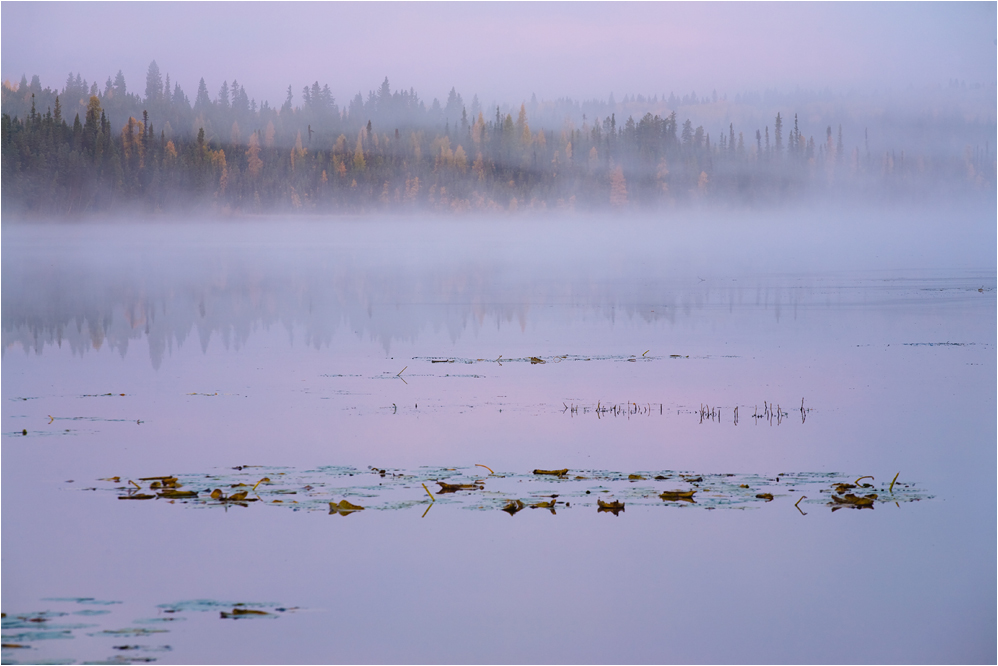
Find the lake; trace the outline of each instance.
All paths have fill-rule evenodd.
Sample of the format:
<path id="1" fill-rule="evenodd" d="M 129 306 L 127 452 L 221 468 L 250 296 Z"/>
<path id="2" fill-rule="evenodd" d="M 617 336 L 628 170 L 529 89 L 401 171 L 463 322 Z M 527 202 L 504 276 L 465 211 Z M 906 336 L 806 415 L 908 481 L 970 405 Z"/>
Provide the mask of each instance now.
<path id="1" fill-rule="evenodd" d="M 37 223 L 4 221 L 2 249 L 2 422 L 3 662 L 329 663 L 992 662 L 996 661 L 996 236 L 994 202 L 915 208 L 679 212 L 599 217 L 239 219 Z"/>

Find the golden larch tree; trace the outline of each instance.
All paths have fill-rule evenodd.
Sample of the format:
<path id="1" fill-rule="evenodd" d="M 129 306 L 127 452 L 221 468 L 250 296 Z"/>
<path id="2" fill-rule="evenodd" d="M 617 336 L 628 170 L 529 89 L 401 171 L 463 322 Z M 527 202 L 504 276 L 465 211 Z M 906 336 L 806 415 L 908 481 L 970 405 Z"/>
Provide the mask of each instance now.
<path id="1" fill-rule="evenodd" d="M 248 172 L 251 180 L 257 179 L 261 174 L 263 166 L 263 161 L 259 158 L 260 150 L 258 132 L 252 132 L 250 136 L 248 149 L 245 154 L 248 156 Z"/>
<path id="2" fill-rule="evenodd" d="M 613 207 L 623 207 L 627 205 L 628 201 L 626 185 L 626 181 L 623 172 L 622 167 L 618 165 L 611 171 L 610 176 L 611 191 L 610 192 L 610 202 Z"/>

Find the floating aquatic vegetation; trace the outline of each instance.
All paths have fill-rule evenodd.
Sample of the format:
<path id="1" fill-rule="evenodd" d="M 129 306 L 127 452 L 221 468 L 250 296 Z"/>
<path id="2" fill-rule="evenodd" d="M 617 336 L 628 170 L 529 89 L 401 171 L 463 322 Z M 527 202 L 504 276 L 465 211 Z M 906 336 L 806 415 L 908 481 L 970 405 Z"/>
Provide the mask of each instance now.
<path id="1" fill-rule="evenodd" d="M 694 496 L 697 491 L 693 490 L 684 491 L 678 490 L 667 490 L 659 494 L 660 498 L 667 502 L 675 502 L 679 501 L 691 503 L 694 503 Z"/>
<path id="2" fill-rule="evenodd" d="M 541 501 L 530 505 L 530 508 L 535 509 L 547 509 L 554 513 L 556 512 L 554 510 L 557 503 L 556 499 L 553 498 L 549 501 Z"/>
<path id="3" fill-rule="evenodd" d="M 364 507 L 350 503 L 349 501 L 344 499 L 339 502 L 340 503 L 329 502 L 330 514 L 348 515 L 355 512 L 364 510 Z"/>
<path id="4" fill-rule="evenodd" d="M 599 400 L 595 406 L 589 405 L 563 402 L 562 413 L 567 413 L 572 417 L 593 414 L 599 419 L 611 416 L 630 418 L 640 416 L 662 416 L 671 415 L 673 408 L 666 412 L 664 403 L 658 402 L 639 403 L 631 401 L 623 403 L 605 403 Z M 731 414 L 730 423 L 736 426 L 739 424 L 739 409 L 748 405 L 736 405 L 722 408 L 701 402 L 699 408 L 690 408 L 683 406 L 675 407 L 676 415 L 689 414 L 698 417 L 700 424 L 729 422 L 726 415 L 722 422 L 722 414 Z M 757 425 L 760 420 L 768 421 L 770 425 L 782 425 L 790 414 L 777 404 L 764 401 L 761 413 L 758 405 L 754 405 L 754 413 L 749 416 Z M 794 408 L 794 412 L 800 414 L 802 425 L 814 408 L 804 406 L 803 397 L 800 408 Z"/>
<path id="5" fill-rule="evenodd" d="M 73 639 L 72 630 L 68 629 L 53 629 L 41 631 L 28 631 L 17 633 L 3 633 L 3 644 L 11 643 L 19 645 L 21 647 L 28 647 L 23 644 L 46 640 Z"/>
<path id="6" fill-rule="evenodd" d="M 3 663 L 14 663 L 30 655 L 30 663 L 144 663 L 157 661 L 157 657 L 144 655 L 171 652 L 173 647 L 162 644 L 143 644 L 137 641 L 170 633 L 164 624 L 188 619 L 184 615 L 202 614 L 203 621 L 217 621 L 221 619 L 262 618 L 273 619 L 301 609 L 272 603 L 244 602 L 235 601 L 199 599 L 159 605 L 157 617 L 133 619 L 131 624 L 140 626 L 122 626 L 120 601 L 106 601 L 88 597 L 64 597 L 42 599 L 52 604 L 95 605 L 108 607 L 104 609 L 64 610 L 48 610 L 32 613 L 2 614 L 3 643 Z M 98 640 L 86 642 L 84 649 L 96 649 L 114 651 L 104 659 L 90 659 L 81 654 L 68 661 L 56 661 L 45 657 L 46 643 L 70 640 L 82 635 L 81 630 L 87 630 L 86 635 Z M 86 613 L 96 624 L 66 623 L 67 618 Z M 102 642 L 101 638 L 119 639 L 115 642 Z M 116 618 L 108 608 L 113 608 L 118 612 Z"/>
<path id="7" fill-rule="evenodd" d="M 132 419 L 110 418 L 86 416 L 65 417 L 48 415 L 49 420 L 48 424 L 52 424 L 56 420 L 81 421 L 104 422 L 133 422 L 142 423 L 141 420 Z"/>
<path id="8" fill-rule="evenodd" d="M 298 610 L 298 607 L 288 608 L 276 603 L 224 601 L 205 599 L 196 599 L 157 605 L 161 612 L 169 614 L 188 612 L 218 612 L 222 610 L 238 608 L 243 609 L 269 610 L 275 613 L 281 613 L 292 610 Z"/>
<path id="9" fill-rule="evenodd" d="M 112 649 L 124 651 L 153 652 L 167 652 L 172 651 L 172 647 L 168 645 L 155 646 L 143 645 L 114 645 Z"/>
<path id="10" fill-rule="evenodd" d="M 647 351 L 640 355 L 578 355 L 570 354 L 550 356 L 533 356 L 510 358 L 499 357 L 495 359 L 448 357 L 413 357 L 413 360 L 422 361 L 427 361 L 433 364 L 442 363 L 457 363 L 464 364 L 487 363 L 495 363 L 499 365 L 506 363 L 529 363 L 533 365 L 550 363 L 573 362 L 611 361 L 622 362 L 653 361 L 660 360 L 666 357 L 650 356 Z M 687 356 L 671 355 L 667 358 L 690 358 Z"/>
<path id="11" fill-rule="evenodd" d="M 826 504 L 834 508 L 870 508 L 883 503 L 908 503 L 933 497 L 912 484 L 896 478 L 877 486 L 872 477 L 808 472 L 769 475 L 695 472 L 674 470 L 641 470 L 621 472 L 583 469 L 536 469 L 523 473 L 496 471 L 479 463 L 469 467 L 422 467 L 411 470 L 373 466 L 366 469 L 330 466 L 299 470 L 293 468 L 241 466 L 188 474 L 141 478 L 142 484 L 131 480 L 123 484 L 121 475 L 103 478 L 96 489 L 115 492 L 120 499 L 141 499 L 203 509 L 234 507 L 283 508 L 295 511 L 319 511 L 344 516 L 363 511 L 398 510 L 417 507 L 424 515 L 430 502 L 472 510 L 498 509 L 514 516 L 524 508 L 599 507 L 606 493 L 635 507 L 668 507 L 749 509 L 769 506 L 801 509 L 801 504 Z M 440 491 L 431 492 L 429 484 L 436 484 Z M 148 488 L 154 483 L 171 487 Z"/>
<path id="12" fill-rule="evenodd" d="M 937 346 L 955 346 L 953 347 L 972 346 L 977 343 L 965 343 L 943 342 L 921 342 L 919 343 L 902 343 L 903 346 L 928 346 L 932 347 Z"/>
<path id="13" fill-rule="evenodd" d="M 72 429 L 44 430 L 29 430 L 23 427 L 21 430 L 7 431 L 2 434 L 7 437 L 25 437 L 29 435 L 33 437 L 42 436 L 42 437 L 55 436 L 65 436 L 70 435 L 75 436 L 81 434 L 96 434 L 97 431 Z"/>
<path id="14" fill-rule="evenodd" d="M 265 616 L 270 617 L 277 617 L 269 612 L 254 609 L 234 607 L 231 612 L 220 611 L 220 617 L 224 619 L 229 618 L 237 619 L 240 618 L 248 618 Z"/>
<path id="15" fill-rule="evenodd" d="M 861 509 L 866 508 L 872 509 L 879 495 L 874 493 L 864 496 L 858 496 L 850 493 L 843 496 L 833 495 L 832 500 L 828 505 L 833 507 L 832 511 L 845 507 Z"/>
<path id="16" fill-rule="evenodd" d="M 598 499 L 597 501 L 598 507 L 597 512 L 609 512 L 619 516 L 619 513 L 625 510 L 625 503 L 617 500 L 606 502 Z"/>
<path id="17" fill-rule="evenodd" d="M 454 493 L 460 491 L 473 491 L 482 490 L 484 487 L 484 482 L 478 481 L 471 483 L 461 483 L 453 484 L 441 481 L 435 482 L 441 487 L 437 492 L 441 494 L 450 493 Z"/>
<path id="18" fill-rule="evenodd" d="M 521 500 L 517 499 L 509 502 L 501 509 L 511 515 L 512 515 L 524 509 L 525 505 Z"/>
<path id="19" fill-rule="evenodd" d="M 144 636 L 162 633 L 168 633 L 168 630 L 164 629 L 152 629 L 129 627 L 127 628 L 109 630 L 105 630 L 91 634 L 91 636 L 105 635 L 110 636 Z"/>
<path id="20" fill-rule="evenodd" d="M 160 617 L 134 619 L 134 623 L 139 624 L 156 624 L 182 621 L 186 621 L 187 617 L 173 616 L 162 616 Z"/>

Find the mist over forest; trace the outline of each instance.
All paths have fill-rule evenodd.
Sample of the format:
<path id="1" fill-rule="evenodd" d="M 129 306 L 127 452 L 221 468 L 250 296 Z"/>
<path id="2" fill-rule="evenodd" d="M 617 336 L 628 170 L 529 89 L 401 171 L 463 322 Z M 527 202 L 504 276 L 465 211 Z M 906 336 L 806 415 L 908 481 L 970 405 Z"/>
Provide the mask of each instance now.
<path id="1" fill-rule="evenodd" d="M 547 99 L 535 93 L 529 100 L 496 102 L 452 87 L 446 99 L 425 100 L 415 89 L 393 88 L 387 77 L 366 93 L 339 100 L 326 82 L 289 87 L 281 107 L 259 101 L 235 78 L 214 90 L 202 79 L 191 97 L 152 61 L 143 86 L 129 86 L 120 70 L 101 86 L 71 73 L 61 88 L 44 87 L 37 76 L 2 85 L 2 211 L 31 215 L 90 215 L 119 212 L 224 214 L 508 211 L 654 209 L 681 206 L 765 206 L 816 201 L 910 201 L 939 196 L 993 201 L 996 189 L 996 85 L 952 80 L 931 88 L 870 92 L 771 90 L 730 95 L 716 90 L 672 91 L 585 100 Z"/>

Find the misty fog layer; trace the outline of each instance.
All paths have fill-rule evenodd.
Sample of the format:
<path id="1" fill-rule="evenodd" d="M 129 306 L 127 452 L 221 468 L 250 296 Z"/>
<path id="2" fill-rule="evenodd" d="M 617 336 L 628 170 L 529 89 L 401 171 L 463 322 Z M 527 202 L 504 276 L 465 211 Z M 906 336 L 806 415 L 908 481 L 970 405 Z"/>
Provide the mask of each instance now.
<path id="1" fill-rule="evenodd" d="M 7 226 L 3 252 L 3 352 L 17 347 L 43 354 L 46 345 L 66 345 L 77 354 L 106 347 L 125 355 L 131 341 L 146 339 L 154 368 L 174 349 L 189 344 L 240 349 L 257 332 L 273 327 L 286 328 L 291 338 L 316 348 L 329 347 L 338 333 L 377 341 L 388 354 L 394 345 L 444 330 L 453 341 L 486 327 L 522 329 L 529 322 L 552 320 L 665 322 L 673 326 L 706 309 L 766 307 L 774 318 L 793 316 L 797 307 L 866 306 L 902 301 L 944 275 L 950 288 L 941 298 L 993 287 L 995 231 L 993 206 L 925 210 L 845 209 L 816 213 L 803 210 L 730 219 L 718 215 L 690 214 L 674 219 L 666 229 L 656 217 L 640 217 L 625 224 L 604 215 L 567 221 L 528 219 L 495 227 L 487 222 L 381 218 L 277 225 L 240 223 L 237 239 L 232 224 L 175 222 L 151 225 Z"/>

